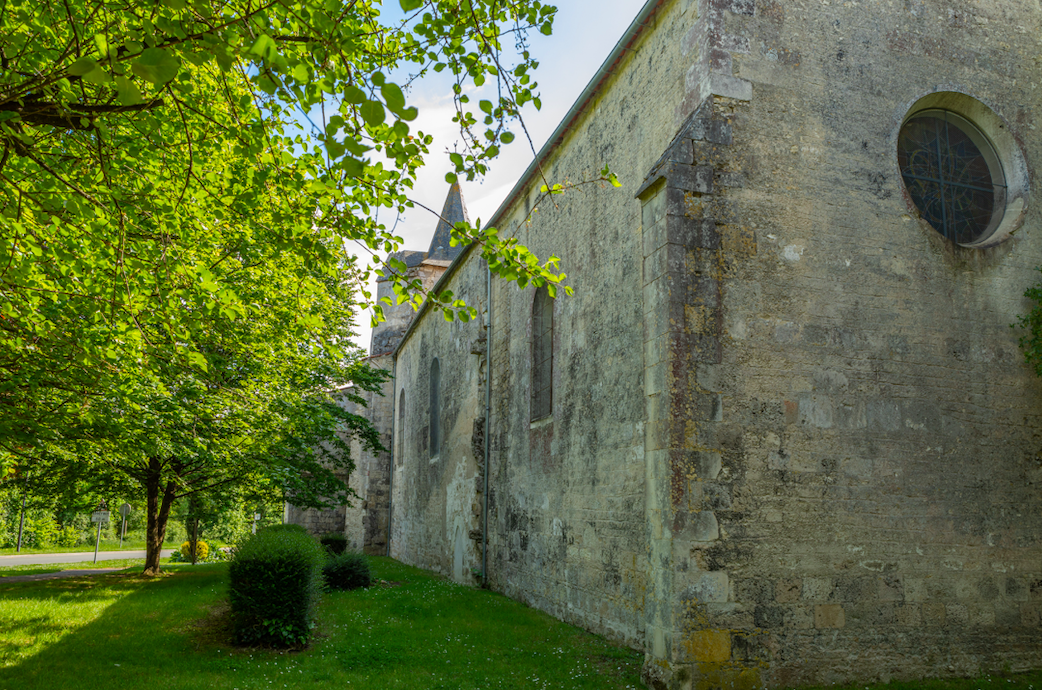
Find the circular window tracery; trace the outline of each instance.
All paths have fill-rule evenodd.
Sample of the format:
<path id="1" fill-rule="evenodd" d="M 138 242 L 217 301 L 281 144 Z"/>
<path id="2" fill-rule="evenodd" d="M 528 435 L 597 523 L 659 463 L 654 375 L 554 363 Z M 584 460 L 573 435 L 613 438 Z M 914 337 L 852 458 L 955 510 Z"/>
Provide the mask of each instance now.
<path id="1" fill-rule="evenodd" d="M 948 110 L 933 109 L 917 112 L 904 123 L 898 136 L 898 162 L 906 188 L 921 217 L 946 238 L 961 245 L 976 244 L 988 239 L 1001 224 L 1006 206 L 1006 180 L 998 157 L 990 141 L 968 120 Z"/>

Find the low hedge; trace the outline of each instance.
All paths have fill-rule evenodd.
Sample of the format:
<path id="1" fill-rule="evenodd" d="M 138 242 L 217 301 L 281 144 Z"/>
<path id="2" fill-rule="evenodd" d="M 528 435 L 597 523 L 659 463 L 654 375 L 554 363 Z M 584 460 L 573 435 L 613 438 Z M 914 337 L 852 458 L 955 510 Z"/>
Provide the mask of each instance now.
<path id="1" fill-rule="evenodd" d="M 235 640 L 238 644 L 283 647 L 301 646 L 309 641 L 312 625 L 312 615 L 321 589 L 322 567 L 325 561 L 325 552 L 318 542 L 302 528 L 290 525 L 281 525 L 260 530 L 240 545 L 229 567 L 230 583 L 230 601 L 233 619 Z"/>
<path id="2" fill-rule="evenodd" d="M 323 575 L 328 588 L 336 590 L 343 590 L 367 587 L 371 584 L 371 576 L 368 561 L 361 553 L 346 552 L 335 556 L 331 556 L 323 568 Z"/>

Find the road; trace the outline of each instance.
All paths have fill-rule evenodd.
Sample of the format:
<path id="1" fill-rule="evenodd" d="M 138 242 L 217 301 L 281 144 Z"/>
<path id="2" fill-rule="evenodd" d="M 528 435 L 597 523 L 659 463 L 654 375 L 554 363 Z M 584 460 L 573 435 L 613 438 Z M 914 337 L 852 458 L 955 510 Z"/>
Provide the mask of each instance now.
<path id="1" fill-rule="evenodd" d="M 94 560 L 94 551 L 84 552 L 39 554 L 24 554 L 0 556 L 0 566 L 7 566 L 64 563 L 76 563 Z M 99 562 L 104 560 L 145 558 L 145 550 L 128 551 L 99 551 L 97 558 Z M 174 549 L 165 549 L 161 552 L 163 557 L 168 557 Z"/>

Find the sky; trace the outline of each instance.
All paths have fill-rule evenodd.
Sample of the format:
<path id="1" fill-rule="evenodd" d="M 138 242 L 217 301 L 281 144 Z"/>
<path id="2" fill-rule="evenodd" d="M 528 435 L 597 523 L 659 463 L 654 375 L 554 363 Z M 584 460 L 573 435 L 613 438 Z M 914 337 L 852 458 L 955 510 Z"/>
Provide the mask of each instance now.
<path id="1" fill-rule="evenodd" d="M 540 112 L 528 104 L 521 115 L 537 152 L 561 121 L 644 4 L 646 0 L 558 0 L 558 11 L 552 36 L 544 36 L 536 31 L 530 35 L 530 51 L 541 64 L 535 74 L 542 103 Z M 459 139 L 458 131 L 451 121 L 453 113 L 452 96 L 443 79 L 416 82 L 406 95 L 407 105 L 419 107 L 419 116 L 411 125 L 414 131 L 419 130 L 434 137 L 426 165 L 420 173 L 411 198 L 439 213 L 449 188 L 444 175 L 452 169 L 447 153 Z M 512 144 L 503 147 L 484 179 L 460 183 L 471 222 L 490 219 L 533 159 L 534 154 L 519 127 L 512 127 L 517 137 Z M 426 251 L 437 224 L 437 217 L 418 206 L 399 218 L 394 232 L 405 240 L 403 248 Z M 369 312 L 358 314 L 358 334 L 354 341 L 367 350 L 371 333 Z M 390 228 L 394 218 L 381 218 Z"/>

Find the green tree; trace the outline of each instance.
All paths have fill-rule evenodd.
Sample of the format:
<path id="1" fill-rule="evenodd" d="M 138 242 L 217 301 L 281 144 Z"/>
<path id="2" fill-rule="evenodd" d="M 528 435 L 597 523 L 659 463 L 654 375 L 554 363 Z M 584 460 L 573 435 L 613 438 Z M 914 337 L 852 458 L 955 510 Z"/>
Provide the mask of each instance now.
<path id="1" fill-rule="evenodd" d="M 507 125 L 524 103 L 537 101 L 524 34 L 532 27 L 549 34 L 554 9 L 536 0 L 399 0 L 402 19 L 383 19 L 381 2 L 370 0 L 9 0 L 0 12 L 0 447 L 6 459 L 31 455 L 45 443 L 66 448 L 77 434 L 103 421 L 98 411 L 127 416 L 146 401 L 154 405 L 205 379 L 219 352 L 209 350 L 212 323 L 234 326 L 265 319 L 270 305 L 254 293 L 251 269 L 266 265 L 273 290 L 280 290 L 278 336 L 344 358 L 346 334 L 327 327 L 319 306 L 337 281 L 356 280 L 355 300 L 369 301 L 360 278 L 368 269 L 349 270 L 343 244 L 353 242 L 375 253 L 393 251 L 401 241 L 376 219 L 379 210 L 401 211 L 412 204 L 407 195 L 432 140 L 409 125 L 418 112 L 388 75 L 448 70 L 452 77 L 463 148 L 450 155 L 458 175 L 479 176 L 500 146 L 514 138 Z M 482 242 L 493 269 L 521 283 L 560 282 L 553 256 L 544 264 L 491 229 L 459 228 L 456 239 Z M 468 85 L 481 86 L 497 82 L 496 97 L 469 102 Z M 447 294 L 429 296 L 466 319 L 473 312 Z M 390 267 L 401 300 L 414 298 L 415 289 Z"/>

